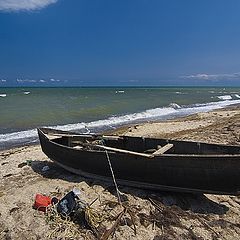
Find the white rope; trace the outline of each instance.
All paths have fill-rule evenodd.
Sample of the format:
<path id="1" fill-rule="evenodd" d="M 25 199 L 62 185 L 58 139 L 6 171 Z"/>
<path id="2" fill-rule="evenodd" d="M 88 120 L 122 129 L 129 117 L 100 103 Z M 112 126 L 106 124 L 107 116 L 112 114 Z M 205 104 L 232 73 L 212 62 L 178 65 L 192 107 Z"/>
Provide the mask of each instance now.
<path id="1" fill-rule="evenodd" d="M 118 188 L 118 187 L 115 176 L 113 170 L 110 159 L 109 155 L 106 149 L 105 151 L 107 158 L 108 162 L 111 172 L 113 180 L 116 190 L 119 204 L 122 206 L 121 198 L 120 195 L 124 195 Z M 127 222 L 125 216 L 124 219 L 125 225 L 127 225 Z"/>
<path id="2" fill-rule="evenodd" d="M 106 149 L 105 151 L 107 158 L 108 162 L 111 172 L 113 180 L 116 190 L 119 204 L 122 206 L 122 204 L 120 194 L 122 194 L 119 190 L 117 184 L 113 170 L 109 156 L 108 152 L 107 151 Z"/>

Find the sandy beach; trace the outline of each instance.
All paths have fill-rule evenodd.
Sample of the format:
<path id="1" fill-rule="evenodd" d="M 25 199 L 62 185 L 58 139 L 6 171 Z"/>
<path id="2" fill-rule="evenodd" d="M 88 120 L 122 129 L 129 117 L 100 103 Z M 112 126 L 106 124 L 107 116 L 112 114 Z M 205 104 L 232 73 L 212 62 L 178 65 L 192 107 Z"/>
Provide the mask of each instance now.
<path id="1" fill-rule="evenodd" d="M 12 149 L 0 152 L 0 239 L 57 239 L 52 233 L 50 225 L 46 223 L 46 218 L 43 213 L 33 209 L 34 198 L 36 193 L 60 197 L 64 195 L 76 186 L 81 192 L 81 198 L 87 202 L 92 202 L 95 198 L 99 199 L 91 206 L 103 214 L 107 213 L 102 207 L 107 200 L 117 202 L 116 193 L 113 186 L 105 183 L 84 178 L 67 172 L 48 159 L 41 150 L 39 144 Z M 149 191 L 119 186 L 120 191 L 124 193 L 128 204 L 131 208 L 134 216 L 134 221 L 127 213 L 124 221 L 119 224 L 114 235 L 110 236 L 109 239 L 152 239 L 156 240 L 165 239 L 240 239 L 240 197 L 236 196 L 203 194 L 199 195 L 179 193 Z M 174 139 L 180 139 L 216 143 L 240 145 L 240 105 L 214 111 L 196 114 L 186 117 L 160 122 L 151 122 L 123 127 L 115 131 L 114 134 L 121 135 L 158 137 Z M 79 232 L 78 239 L 95 239 L 94 235 L 86 226 L 81 226 Z M 121 210 L 117 207 L 111 207 L 112 217 L 117 216 Z M 115 221 L 104 222 L 107 228 L 111 227 Z M 136 234 L 132 226 L 136 225 Z M 44 171 L 46 165 L 50 168 Z"/>

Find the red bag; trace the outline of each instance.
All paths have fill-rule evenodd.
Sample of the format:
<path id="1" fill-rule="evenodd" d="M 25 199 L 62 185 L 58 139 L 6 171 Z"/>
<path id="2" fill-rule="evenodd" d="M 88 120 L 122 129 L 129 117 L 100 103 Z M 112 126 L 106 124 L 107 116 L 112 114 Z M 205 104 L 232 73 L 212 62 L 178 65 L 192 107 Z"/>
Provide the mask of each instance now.
<path id="1" fill-rule="evenodd" d="M 51 197 L 40 194 L 36 194 L 35 199 L 35 201 L 33 207 L 34 208 L 40 211 L 44 211 L 44 212 L 46 211 L 46 207 L 50 205 L 51 205 Z"/>

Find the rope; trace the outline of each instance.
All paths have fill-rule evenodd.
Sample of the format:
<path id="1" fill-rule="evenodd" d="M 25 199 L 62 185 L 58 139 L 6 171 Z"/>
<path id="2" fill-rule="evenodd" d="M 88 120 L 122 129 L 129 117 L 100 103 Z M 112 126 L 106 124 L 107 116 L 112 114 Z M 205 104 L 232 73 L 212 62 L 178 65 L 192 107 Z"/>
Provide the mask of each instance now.
<path id="1" fill-rule="evenodd" d="M 115 187 L 117 194 L 119 204 L 122 206 L 121 198 L 120 195 L 124 195 L 119 189 L 117 184 L 113 169 L 111 163 L 109 155 L 106 149 L 105 151 L 108 162 L 112 177 Z M 100 139 L 102 140 L 96 140 L 100 143 L 98 144 L 102 144 L 104 146 L 105 144 L 104 139 Z"/>
<path id="2" fill-rule="evenodd" d="M 105 151 L 107 158 L 109 166 L 113 180 L 116 190 L 119 204 L 122 206 L 122 204 L 120 194 L 123 194 L 119 191 L 118 187 L 115 177 L 111 163 L 109 155 L 106 149 Z"/>
<path id="3" fill-rule="evenodd" d="M 73 222 L 69 216 L 65 216 L 65 217 L 62 216 L 58 213 L 55 205 L 50 205 L 52 206 L 47 207 L 45 215 L 46 217 L 46 221 L 50 226 L 50 230 L 47 234 L 48 239 L 77 239 L 81 234 L 79 227 Z"/>
<path id="4" fill-rule="evenodd" d="M 88 206 L 84 209 L 85 219 L 90 227 L 94 228 L 98 229 L 97 228 L 102 221 L 104 220 L 104 216 L 99 214 L 98 212 L 89 206 Z"/>

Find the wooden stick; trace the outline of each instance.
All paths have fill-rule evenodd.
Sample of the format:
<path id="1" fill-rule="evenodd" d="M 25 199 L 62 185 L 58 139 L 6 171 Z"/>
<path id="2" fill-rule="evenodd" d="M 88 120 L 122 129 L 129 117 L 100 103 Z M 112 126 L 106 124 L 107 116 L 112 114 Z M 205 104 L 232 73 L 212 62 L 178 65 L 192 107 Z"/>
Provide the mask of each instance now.
<path id="1" fill-rule="evenodd" d="M 80 141 L 72 141 L 72 143 L 76 143 L 82 145 L 82 146 L 86 146 L 96 148 L 98 148 L 111 151 L 123 153 L 130 154 L 134 155 L 139 156 L 145 157 L 152 158 L 155 156 L 161 155 L 162 154 L 168 150 L 172 147 L 173 147 L 173 144 L 168 144 L 159 149 L 155 152 L 152 154 L 141 153 L 139 152 L 131 151 L 123 149 L 115 148 L 102 145 L 88 143 L 84 143 Z"/>
<path id="2" fill-rule="evenodd" d="M 117 217 L 117 218 L 111 228 L 106 230 L 100 238 L 100 240 L 107 240 L 111 235 L 112 234 L 116 231 L 116 229 L 119 224 L 121 219 L 126 212 L 126 207 Z"/>
<path id="3" fill-rule="evenodd" d="M 118 140 L 123 138 L 121 136 L 107 135 L 103 135 L 102 138 L 106 140 Z"/>
<path id="4" fill-rule="evenodd" d="M 117 152 L 130 154 L 144 157 L 152 158 L 153 156 L 152 154 L 138 153 L 140 152 L 128 151 L 129 150 L 115 148 L 102 145 L 91 145 L 91 146 L 106 150 Z"/>
<path id="5" fill-rule="evenodd" d="M 139 152 L 131 151 L 123 149 L 116 148 L 110 147 L 104 145 L 100 145 L 92 143 L 84 143 L 80 141 L 72 141 L 72 143 L 78 144 L 82 146 L 86 146 L 92 148 L 98 148 L 111 151 L 117 152 L 130 154 L 139 156 L 151 158 L 154 157 L 152 154 L 141 153 Z"/>
<path id="6" fill-rule="evenodd" d="M 169 150 L 169 149 L 173 147 L 173 144 L 166 144 L 166 145 L 162 147 L 153 153 L 152 155 L 157 156 L 162 154 Z"/>

